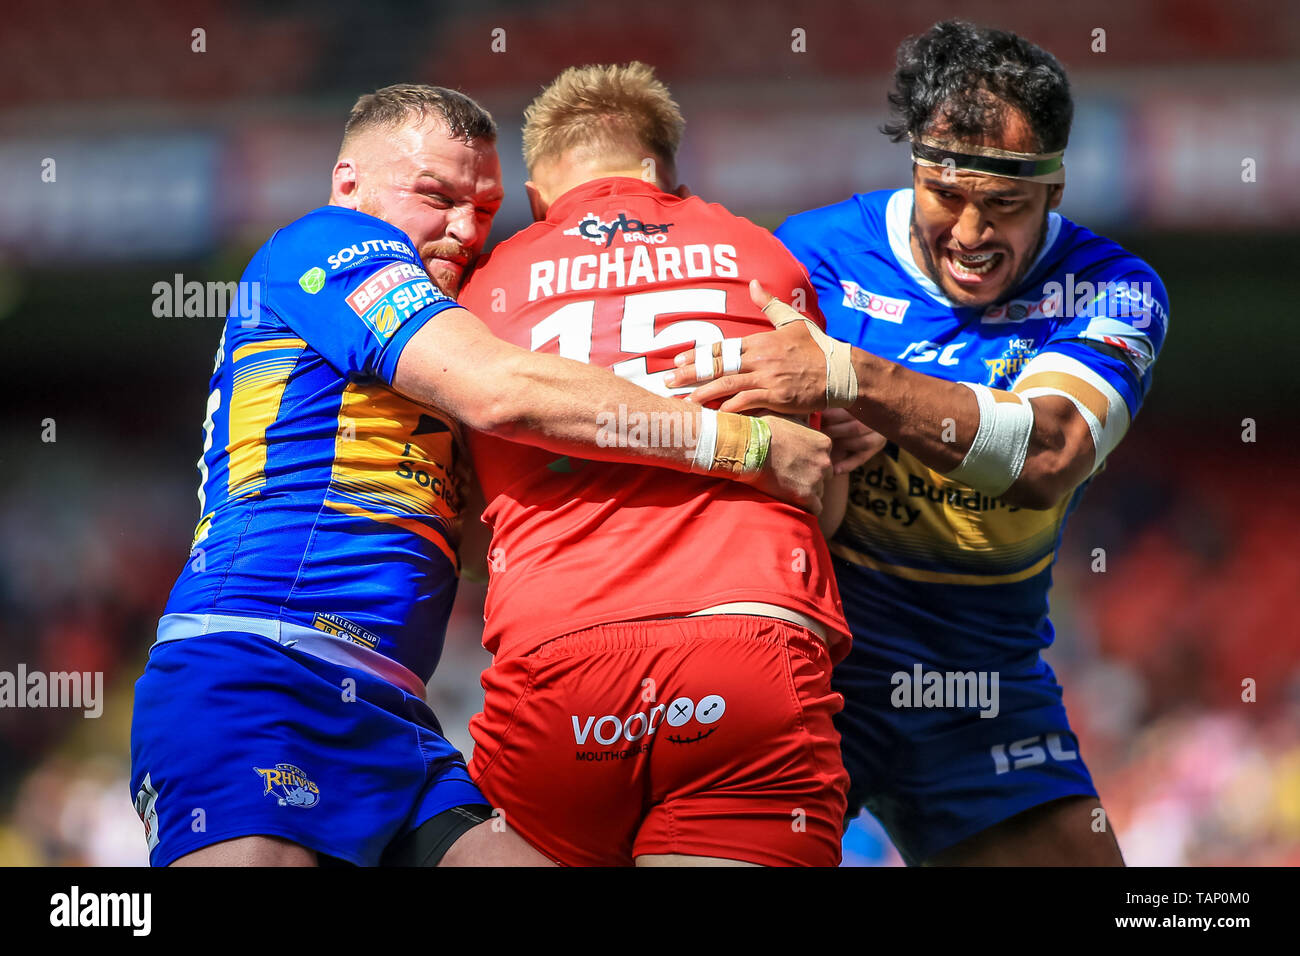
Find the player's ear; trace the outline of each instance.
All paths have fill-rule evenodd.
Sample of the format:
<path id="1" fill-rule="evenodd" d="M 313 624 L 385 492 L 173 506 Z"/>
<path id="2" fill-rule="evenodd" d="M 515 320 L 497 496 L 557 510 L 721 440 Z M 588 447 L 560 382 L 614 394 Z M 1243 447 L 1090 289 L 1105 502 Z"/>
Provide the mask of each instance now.
<path id="1" fill-rule="evenodd" d="M 357 171 L 354 161 L 346 158 L 341 158 L 336 162 L 332 175 L 332 183 L 330 204 L 356 210 L 359 203 L 359 185 Z"/>
<path id="2" fill-rule="evenodd" d="M 1047 209 L 1056 209 L 1061 203 L 1063 196 L 1064 184 L 1053 184 L 1049 186 L 1048 202 Z"/>
<path id="3" fill-rule="evenodd" d="M 545 200 L 538 186 L 531 180 L 524 183 L 534 221 L 541 221 L 545 219 L 550 204 Z"/>

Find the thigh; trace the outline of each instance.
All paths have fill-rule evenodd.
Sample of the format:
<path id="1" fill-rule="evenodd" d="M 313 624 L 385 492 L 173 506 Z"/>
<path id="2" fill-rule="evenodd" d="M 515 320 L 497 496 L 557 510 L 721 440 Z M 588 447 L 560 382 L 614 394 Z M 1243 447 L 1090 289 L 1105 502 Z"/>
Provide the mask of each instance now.
<path id="1" fill-rule="evenodd" d="M 758 864 L 743 861 L 719 858 L 678 854 L 644 854 L 636 857 L 635 866 L 642 867 L 738 867 L 758 866 Z"/>
<path id="2" fill-rule="evenodd" d="M 1115 836 L 1098 799 L 1089 795 L 1062 798 L 1026 810 L 936 855 L 929 863 L 942 866 L 1123 866 L 1124 862 Z"/>
<path id="3" fill-rule="evenodd" d="M 1040 660 L 994 672 L 954 672 L 985 676 L 994 704 L 958 706 L 941 694 L 913 693 L 917 670 L 880 671 L 871 683 L 873 697 L 860 705 L 874 710 L 877 720 L 888 723 L 898 743 L 888 768 L 873 784 L 865 805 L 880 820 L 906 862 L 912 866 L 938 858 L 941 852 L 1032 808 L 1070 797 L 1096 798 L 1096 791 L 1061 702 L 1061 692 L 1050 670 Z M 946 683 L 950 672 L 921 663 L 919 669 L 925 680 L 937 673 Z"/>
<path id="4" fill-rule="evenodd" d="M 448 867 L 476 867 L 491 866 L 514 867 L 526 866 L 533 867 L 552 866 L 552 862 L 530 844 L 515 830 L 505 825 L 498 825 L 498 820 L 488 820 L 466 831 L 448 850 L 438 865 Z"/>
<path id="5" fill-rule="evenodd" d="M 221 841 L 180 856 L 169 864 L 173 867 L 317 867 L 317 855 L 314 851 L 282 838 L 262 836 L 247 836 Z"/>
<path id="6" fill-rule="evenodd" d="M 132 726 L 132 794 L 145 827 L 153 865 L 163 866 L 200 849 L 243 837 L 276 837 L 314 852 L 357 865 L 377 864 L 383 848 L 405 829 L 418 824 L 421 805 L 436 811 L 436 801 L 427 800 L 430 782 L 445 773 L 450 761 L 431 763 L 421 742 L 437 735 L 425 722 L 436 725 L 424 703 L 372 675 L 291 651 L 254 634 L 210 634 L 156 646 L 136 687 Z"/>

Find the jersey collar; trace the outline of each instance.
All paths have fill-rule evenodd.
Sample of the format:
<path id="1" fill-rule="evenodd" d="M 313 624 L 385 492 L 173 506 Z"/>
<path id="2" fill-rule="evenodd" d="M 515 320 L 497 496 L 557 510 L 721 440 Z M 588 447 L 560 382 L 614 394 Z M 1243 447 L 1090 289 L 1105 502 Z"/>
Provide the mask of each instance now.
<path id="1" fill-rule="evenodd" d="M 570 218 L 574 213 L 583 214 L 589 210 L 577 208 L 587 203 L 616 196 L 654 196 L 678 199 L 654 184 L 630 177 L 605 177 L 580 184 L 570 189 L 553 202 L 547 212 L 546 221 L 553 224 L 558 224 Z"/>
<path id="2" fill-rule="evenodd" d="M 896 191 L 889 198 L 885 214 L 886 230 L 891 251 L 898 265 L 934 300 L 952 309 L 964 308 L 952 302 L 932 280 L 915 264 L 910 245 L 910 228 L 915 190 L 908 188 Z M 1061 215 L 1052 211 L 1048 216 L 1047 230 L 1041 249 L 1025 275 L 1026 279 L 1034 273 L 1056 242 L 1061 226 Z"/>

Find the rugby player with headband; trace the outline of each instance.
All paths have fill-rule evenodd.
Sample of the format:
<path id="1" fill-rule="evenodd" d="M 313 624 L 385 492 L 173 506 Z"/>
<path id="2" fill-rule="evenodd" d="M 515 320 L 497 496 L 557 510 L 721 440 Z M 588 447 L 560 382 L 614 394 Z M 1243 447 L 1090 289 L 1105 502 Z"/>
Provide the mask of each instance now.
<path id="1" fill-rule="evenodd" d="M 723 411 L 763 408 L 790 413 L 843 407 L 841 427 L 877 432 L 881 451 L 841 482 L 839 507 L 846 510 L 830 545 L 855 647 L 834 674 L 847 706 L 837 719 L 851 781 L 850 813 L 864 805 L 880 819 L 908 863 L 1017 864 L 1122 864 L 1121 853 L 1061 704 L 1061 689 L 1039 652 L 1053 641 L 1047 597 L 1063 526 L 1089 480 L 1121 440 L 1145 398 L 1167 325 L 1167 293 L 1150 265 L 1055 212 L 1064 192 L 1064 156 L 1073 110 L 1067 77 L 1055 57 L 1014 34 L 951 21 L 901 43 L 890 101 L 895 116 L 881 131 L 911 144 L 913 188 L 872 192 L 790 218 L 776 234 L 808 269 L 828 326 L 824 334 L 755 284 L 750 290 L 778 330 L 746 338 L 714 347 L 714 362 L 701 362 L 690 350 L 677 357 L 673 386 L 709 381 L 692 394 L 702 404 L 727 396 Z M 838 492 L 827 489 L 828 513 Z"/>

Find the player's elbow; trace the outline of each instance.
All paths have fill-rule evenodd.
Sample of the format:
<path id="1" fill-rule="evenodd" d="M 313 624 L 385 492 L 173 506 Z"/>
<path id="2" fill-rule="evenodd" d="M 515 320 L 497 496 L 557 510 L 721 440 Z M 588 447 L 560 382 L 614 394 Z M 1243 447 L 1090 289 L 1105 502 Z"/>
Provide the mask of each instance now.
<path id="1" fill-rule="evenodd" d="M 1007 503 L 1030 510 L 1050 510 L 1058 506 L 1073 490 L 1086 475 L 1088 468 L 1079 449 L 1067 446 L 1058 449 L 1041 451 L 1027 458 L 1020 475 L 1012 486 L 1002 497 Z M 1091 457 L 1090 447 L 1087 456 Z"/>
<path id="2" fill-rule="evenodd" d="M 480 384 L 474 389 L 475 393 L 465 404 L 462 420 L 468 427 L 504 439 L 511 439 L 525 429 L 533 413 L 533 407 L 529 399 L 531 390 L 519 364 L 510 356 L 491 363 L 491 368 L 479 368 L 474 380 Z"/>
<path id="3" fill-rule="evenodd" d="M 527 417 L 526 407 L 513 390 L 507 387 L 482 394 L 467 408 L 463 418 L 464 423 L 472 429 L 504 439 L 510 439 L 518 433 Z"/>
<path id="4" fill-rule="evenodd" d="M 1068 490 L 1058 479 L 1045 475 L 1027 475 L 1023 474 L 1001 497 L 1008 504 L 1028 510 L 1048 511 L 1057 506 Z"/>
<path id="5" fill-rule="evenodd" d="M 1009 490 L 1001 496 L 1007 503 L 1031 510 L 1050 510 L 1057 507 L 1092 470 L 1094 454 L 1093 441 L 1086 422 L 1065 402 L 1043 403 L 1035 401 L 1035 423 L 1026 457 L 1018 477 Z"/>

